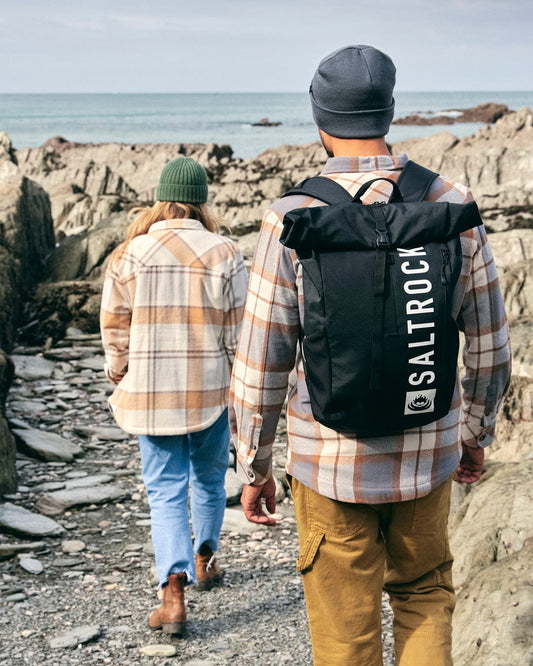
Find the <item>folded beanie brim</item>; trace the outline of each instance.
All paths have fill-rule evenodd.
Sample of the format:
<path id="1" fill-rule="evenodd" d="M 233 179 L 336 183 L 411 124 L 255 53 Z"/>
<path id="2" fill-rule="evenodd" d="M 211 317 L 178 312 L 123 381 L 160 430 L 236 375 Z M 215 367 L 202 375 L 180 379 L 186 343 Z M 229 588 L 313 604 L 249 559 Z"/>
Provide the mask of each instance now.
<path id="1" fill-rule="evenodd" d="M 332 136 L 340 138 L 373 138 L 383 136 L 388 133 L 394 114 L 395 103 L 394 99 L 389 107 L 381 109 L 376 109 L 345 111 L 328 109 L 318 105 L 311 92 L 313 118 L 317 126 Z"/>
<path id="2" fill-rule="evenodd" d="M 207 203 L 208 191 L 207 186 L 201 185 L 192 185 L 160 182 L 156 190 L 156 201 L 166 201 L 186 203 Z"/>

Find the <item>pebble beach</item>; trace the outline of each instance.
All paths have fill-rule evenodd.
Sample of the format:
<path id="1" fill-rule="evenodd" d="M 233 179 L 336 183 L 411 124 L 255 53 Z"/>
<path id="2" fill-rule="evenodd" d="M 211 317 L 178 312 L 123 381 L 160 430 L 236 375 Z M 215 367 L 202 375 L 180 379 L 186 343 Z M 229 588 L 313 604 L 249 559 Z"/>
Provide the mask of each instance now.
<path id="1" fill-rule="evenodd" d="M 20 347 L 13 352 L 18 372 L 7 403 L 7 415 L 16 430 L 24 452 L 17 453 L 18 493 L 3 498 L 14 506 L 5 535 L 0 535 L 0 662 L 1 666 L 35 665 L 144 664 L 177 664 L 191 666 L 313 664 L 301 579 L 294 566 L 298 553 L 297 533 L 291 500 L 287 495 L 278 503 L 275 529 L 248 524 L 237 502 L 239 485 L 229 468 L 227 485 L 228 503 L 218 556 L 224 573 L 222 584 L 205 593 L 192 586 L 187 589 L 188 625 L 186 638 L 180 639 L 149 630 L 147 620 L 150 610 L 158 605 L 148 504 L 142 481 L 137 441 L 116 427 L 106 404 L 111 388 L 104 376 L 99 337 L 71 330 L 70 337 L 46 352 Z M 385 665 L 393 665 L 390 613 L 384 610 Z M 276 478 L 283 479 L 284 433 L 282 422 L 275 452 Z M 20 551 L 15 553 L 14 534 L 21 537 Z M 40 437 L 32 439 L 30 435 L 36 429 Z M 30 448 L 37 439 L 40 450 Z M 278 483 L 281 498 L 285 487 Z"/>

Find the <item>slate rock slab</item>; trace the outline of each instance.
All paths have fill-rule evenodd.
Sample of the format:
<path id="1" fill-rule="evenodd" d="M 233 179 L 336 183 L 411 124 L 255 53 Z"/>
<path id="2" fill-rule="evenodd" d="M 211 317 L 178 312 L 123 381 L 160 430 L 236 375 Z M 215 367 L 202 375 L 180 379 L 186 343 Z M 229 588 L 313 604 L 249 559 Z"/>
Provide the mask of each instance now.
<path id="1" fill-rule="evenodd" d="M 73 428 L 77 434 L 88 437 L 95 436 L 102 440 L 111 441 L 122 441 L 129 440 L 132 436 L 119 428 L 111 426 L 81 426 L 77 425 Z"/>
<path id="2" fill-rule="evenodd" d="M 69 490 L 77 488 L 82 488 L 105 484 L 113 480 L 115 478 L 108 474 L 94 474 L 96 475 L 91 475 L 66 481 L 64 485 L 66 490 Z"/>
<path id="3" fill-rule="evenodd" d="M 26 536 L 33 537 L 56 536 L 61 535 L 65 530 L 61 525 L 52 519 L 38 513 L 34 513 L 11 503 L 7 502 L 0 505 L 0 527 L 7 531 Z"/>
<path id="4" fill-rule="evenodd" d="M 96 625 L 84 625 L 72 629 L 55 637 L 50 639 L 49 644 L 51 648 L 56 649 L 75 648 L 80 644 L 84 644 L 93 641 L 100 637 L 101 633 L 100 627 Z"/>
<path id="5" fill-rule="evenodd" d="M 94 356 L 77 361 L 78 367 L 86 369 L 90 369 L 96 371 L 102 371 L 103 373 L 105 358 L 101 355 L 94 355 Z"/>
<path id="6" fill-rule="evenodd" d="M 80 446 L 53 433 L 38 429 L 28 428 L 23 429 L 13 429 L 13 433 L 25 451 L 44 460 L 51 462 L 71 462 L 76 456 L 80 456 L 83 452 Z"/>
<path id="7" fill-rule="evenodd" d="M 56 515 L 61 513 L 69 507 L 96 504 L 101 504 L 112 501 L 119 501 L 129 496 L 130 492 L 121 486 L 113 485 L 98 485 L 89 487 L 73 488 L 44 494 L 40 497 L 35 506 L 39 511 L 47 516 Z"/>
<path id="8" fill-rule="evenodd" d="M 0 561 L 14 557 L 18 553 L 27 553 L 39 550 L 45 547 L 45 542 L 39 541 L 40 542 L 22 543 L 4 543 L 0 544 Z"/>
<path id="9" fill-rule="evenodd" d="M 15 376 L 25 380 L 34 381 L 32 380 L 46 379 L 50 378 L 55 367 L 55 363 L 54 362 L 38 356 L 32 356 L 18 355 L 14 354 L 11 357 L 15 365 Z"/>

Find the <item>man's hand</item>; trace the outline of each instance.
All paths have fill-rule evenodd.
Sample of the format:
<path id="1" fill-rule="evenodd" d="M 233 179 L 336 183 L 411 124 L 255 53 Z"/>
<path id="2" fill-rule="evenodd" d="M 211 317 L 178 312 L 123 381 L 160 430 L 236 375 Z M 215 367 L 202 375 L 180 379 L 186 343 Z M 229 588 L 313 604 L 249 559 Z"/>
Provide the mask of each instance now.
<path id="1" fill-rule="evenodd" d="M 463 453 L 459 465 L 454 474 L 454 480 L 460 483 L 472 484 L 479 480 L 484 468 L 484 448 L 475 448 L 469 447 L 463 444 L 462 447 Z"/>
<path id="2" fill-rule="evenodd" d="M 244 485 L 241 497 L 241 503 L 247 520 L 253 523 L 275 526 L 276 522 L 275 519 L 267 515 L 262 508 L 262 498 L 265 498 L 265 506 L 269 513 L 274 513 L 276 505 L 275 493 L 276 493 L 275 480 L 271 477 L 264 485 L 256 486 Z"/>

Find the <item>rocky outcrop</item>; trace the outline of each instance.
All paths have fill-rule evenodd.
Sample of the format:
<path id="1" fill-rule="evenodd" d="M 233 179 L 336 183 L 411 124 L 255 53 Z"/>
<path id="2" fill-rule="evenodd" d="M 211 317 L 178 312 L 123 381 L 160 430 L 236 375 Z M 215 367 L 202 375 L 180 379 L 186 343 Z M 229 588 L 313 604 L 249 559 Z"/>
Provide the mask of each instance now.
<path id="1" fill-rule="evenodd" d="M 505 104 L 485 103 L 469 109 L 451 109 L 444 113 L 435 115 L 429 113 L 426 115 L 413 114 L 393 121 L 393 124 L 400 125 L 416 125 L 420 126 L 439 125 L 450 125 L 456 123 L 468 123 L 472 122 L 493 123 L 512 112 Z"/>
<path id="2" fill-rule="evenodd" d="M 211 200 L 216 214 L 232 227 L 233 233 L 244 233 L 259 226 L 265 204 L 272 201 L 306 174 L 311 175 L 320 170 L 325 158 L 324 149 L 317 143 L 297 147 L 287 146 L 267 151 L 255 159 L 233 160 L 230 146 L 210 144 L 139 144 L 135 145 L 115 144 L 76 144 L 56 137 L 38 148 L 19 150 L 16 154 L 21 170 L 29 177 L 40 183 L 50 196 L 57 240 L 61 242 L 65 235 L 78 234 L 92 229 L 115 213 L 152 202 L 161 170 L 166 162 L 180 155 L 190 156 L 202 163 L 209 175 Z"/>
<path id="3" fill-rule="evenodd" d="M 37 183 L 26 177 L 16 163 L 9 139 L 5 133 L 0 133 L 0 347 L 9 350 L 13 342 L 14 333 L 21 314 L 21 307 L 31 287 L 43 278 L 45 261 L 54 249 L 54 235 L 48 195 Z"/>
<path id="4" fill-rule="evenodd" d="M 450 522 L 451 545 L 454 556 L 454 582 L 458 589 L 453 638 L 454 663 L 463 665 L 496 666 L 531 662 L 530 629 L 532 617 L 531 582 L 533 527 L 531 516 L 533 457 L 533 348 L 532 323 L 533 287 L 531 282 L 533 258 L 533 229 L 517 229 L 493 234 L 489 238 L 499 270 L 501 285 L 509 318 L 513 360 L 513 378 L 497 424 L 495 441 L 488 450 L 487 471 L 473 487 L 455 485 Z"/>
<path id="5" fill-rule="evenodd" d="M 87 333 L 95 333 L 99 331 L 99 313 L 101 297 L 101 281 L 66 281 L 39 284 L 26 306 L 28 321 L 21 329 L 21 338 L 31 343 L 41 345 L 48 339 L 58 340 L 63 338 L 67 329 L 70 325 Z"/>
<path id="6" fill-rule="evenodd" d="M 459 591 L 480 571 L 505 558 L 519 551 L 529 539 L 533 539 L 533 524 L 530 510 L 533 499 L 533 485 L 531 481 L 533 470 L 533 460 L 523 460 L 518 463 L 493 463 L 488 465 L 488 470 L 476 485 L 465 489 L 466 493 L 463 500 L 458 505 L 450 518 L 451 547 L 454 557 L 454 584 Z"/>
<path id="7" fill-rule="evenodd" d="M 510 328 L 513 358 L 513 373 L 512 382 L 504 403 L 502 417 L 498 420 L 496 440 L 488 451 L 492 460 L 504 462 L 517 462 L 532 456 L 533 450 L 533 347 L 532 324 L 533 302 L 533 229 L 521 229 L 491 234 L 490 242 L 499 272 L 500 283 L 505 302 Z"/>
<path id="8" fill-rule="evenodd" d="M 393 144 L 394 152 L 407 152 L 410 158 L 463 184 L 471 189 L 489 227 L 496 232 L 508 229 L 510 223 L 531 227 L 533 222 L 533 181 L 530 176 L 533 166 L 533 115 L 531 109 L 524 108 L 517 112 L 504 116 L 493 125 L 482 128 L 472 135 L 460 140 L 448 133 L 440 133 L 425 139 L 414 139 Z"/>
<path id="9" fill-rule="evenodd" d="M 254 159 L 232 159 L 231 147 L 212 144 L 136 144 L 77 144 L 56 138 L 37 148 L 18 150 L 16 158 L 24 175 L 39 182 L 50 196 L 57 239 L 89 230 L 116 213 L 129 210 L 133 206 L 152 202 L 161 166 L 178 155 L 189 155 L 200 161 L 207 169 L 210 179 L 210 194 L 215 213 L 231 226 L 232 234 L 241 235 L 258 229 L 265 206 L 298 181 L 319 172 L 326 157 L 323 148 L 318 142 L 301 146 L 285 146 L 266 151 Z M 532 214 L 533 185 L 528 175 L 533 167 L 533 134 L 531 109 L 525 109 L 504 116 L 496 122 L 461 140 L 449 133 L 443 132 L 424 139 L 415 139 L 391 145 L 394 153 L 406 151 L 410 157 L 465 184 L 471 188 L 490 228 L 501 232 L 513 224 L 521 228 L 531 226 Z"/>
<path id="10" fill-rule="evenodd" d="M 451 547 L 455 557 L 454 568 L 454 583 L 458 589 L 456 610 L 454 616 L 454 664 L 494 666 L 529 663 L 527 656 L 530 645 L 530 627 L 533 606 L 530 593 L 533 558 L 533 527 L 530 508 L 533 497 L 532 477 L 533 461 L 524 461 L 514 464 L 494 464 L 476 485 L 468 489 L 454 488 L 465 499 L 456 506 L 450 522 Z"/>
<path id="11" fill-rule="evenodd" d="M 231 158 L 232 152 L 231 147 L 212 144 L 141 144 L 137 145 L 119 144 L 77 144 L 57 137 L 48 141 L 41 147 L 19 150 L 16 154 L 20 167 L 24 174 L 39 183 L 50 195 L 56 234 L 60 240 L 62 234 L 78 233 L 94 226 L 113 213 L 135 205 L 153 201 L 159 175 L 166 162 L 181 155 L 191 156 L 201 162 L 206 168 L 211 178 L 216 180 Z"/>
<path id="12" fill-rule="evenodd" d="M 17 160 L 7 133 L 0 133 L 0 493 L 12 492 L 16 486 L 15 457 L 15 444 L 4 417 L 4 402 L 13 374 L 13 365 L 2 350 L 10 351 L 14 341 L 17 326 L 20 322 L 23 305 L 31 289 L 43 276 L 45 261 L 54 249 L 54 235 L 48 195 L 39 185 L 25 176 L 18 167 Z"/>
<path id="13" fill-rule="evenodd" d="M 461 593 L 454 615 L 453 649 L 454 663 L 460 666 L 513 666 L 519 664 L 531 664 L 533 660 L 533 651 L 531 647 L 531 625 L 533 614 L 533 606 L 531 594 L 533 559 L 533 541 L 529 541 L 516 553 L 480 571 L 470 580 Z"/>

